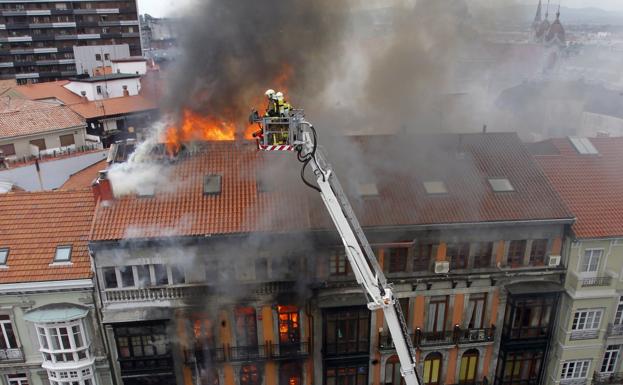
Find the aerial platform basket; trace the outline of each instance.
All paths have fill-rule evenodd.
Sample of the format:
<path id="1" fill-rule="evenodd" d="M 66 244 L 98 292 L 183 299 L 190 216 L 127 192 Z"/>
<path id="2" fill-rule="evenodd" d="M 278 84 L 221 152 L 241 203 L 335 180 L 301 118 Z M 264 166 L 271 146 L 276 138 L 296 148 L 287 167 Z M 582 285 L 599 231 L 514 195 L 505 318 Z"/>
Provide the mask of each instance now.
<path id="1" fill-rule="evenodd" d="M 258 149 L 265 151 L 294 151 L 298 142 L 298 138 L 300 129 L 299 124 L 303 118 L 304 114 L 302 109 L 292 109 L 282 116 L 260 116 L 258 112 L 254 110 L 249 119 L 250 123 L 258 123 L 261 129 L 253 134 L 257 141 L 258 145 Z"/>

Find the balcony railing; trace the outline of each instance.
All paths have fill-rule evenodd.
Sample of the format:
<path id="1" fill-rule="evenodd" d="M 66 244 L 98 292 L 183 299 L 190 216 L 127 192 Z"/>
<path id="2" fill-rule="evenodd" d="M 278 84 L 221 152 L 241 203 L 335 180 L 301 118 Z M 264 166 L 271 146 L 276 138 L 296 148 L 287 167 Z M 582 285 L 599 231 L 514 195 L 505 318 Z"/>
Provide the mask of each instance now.
<path id="1" fill-rule="evenodd" d="M 503 338 L 507 339 L 516 340 L 534 340 L 543 339 L 548 337 L 549 330 L 549 326 L 537 327 L 522 327 L 508 328 L 504 328 L 502 334 Z"/>
<path id="2" fill-rule="evenodd" d="M 570 340 L 579 340 L 594 339 L 598 337 L 599 335 L 599 330 L 575 330 L 577 331 L 572 331 L 570 335 Z"/>
<path id="3" fill-rule="evenodd" d="M 601 373 L 595 372 L 593 379 L 593 385 L 623 385 L 623 372 L 615 373 Z"/>
<path id="4" fill-rule="evenodd" d="M 24 357 L 23 352 L 21 348 L 14 348 L 10 349 L 0 349 L 0 362 L 9 361 L 23 361 Z"/>
<path id="5" fill-rule="evenodd" d="M 616 324 L 618 325 L 613 324 L 609 324 L 608 326 L 607 333 L 607 337 L 623 336 L 623 324 Z"/>
<path id="6" fill-rule="evenodd" d="M 302 358 L 308 357 L 310 353 L 310 343 L 307 341 L 293 344 L 276 344 L 267 342 L 266 344 L 251 346 L 232 346 L 226 345 L 220 348 L 210 348 L 186 351 L 186 361 L 189 362 L 196 360 L 198 365 L 202 366 L 210 362 L 252 362 L 272 360 L 284 360 Z"/>
<path id="7" fill-rule="evenodd" d="M 586 385 L 587 383 L 587 379 L 585 378 L 583 379 L 561 379 L 560 381 L 560 385 Z"/>
<path id="8" fill-rule="evenodd" d="M 610 286 L 612 278 L 612 277 L 608 276 L 604 276 L 602 277 L 598 277 L 586 278 L 581 280 L 581 287 L 605 287 Z"/>
<path id="9" fill-rule="evenodd" d="M 493 341 L 495 336 L 495 326 L 488 328 L 477 328 L 465 329 L 455 328 L 454 330 L 441 332 L 423 332 L 419 329 L 409 335 L 415 347 L 425 347 L 449 345 L 460 345 L 476 343 L 484 343 Z M 387 334 L 379 334 L 379 350 L 391 350 L 395 348 L 391 336 Z"/>

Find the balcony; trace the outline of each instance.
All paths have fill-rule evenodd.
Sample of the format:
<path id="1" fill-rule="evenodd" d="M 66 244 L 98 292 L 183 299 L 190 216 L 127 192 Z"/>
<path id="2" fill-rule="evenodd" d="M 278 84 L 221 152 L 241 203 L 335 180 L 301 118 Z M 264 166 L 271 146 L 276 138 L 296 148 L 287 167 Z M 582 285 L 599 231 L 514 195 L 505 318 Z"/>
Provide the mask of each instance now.
<path id="1" fill-rule="evenodd" d="M 587 383 L 587 379 L 583 378 L 585 379 L 561 379 L 560 381 L 560 385 L 586 385 Z"/>
<path id="2" fill-rule="evenodd" d="M 24 357 L 23 352 L 21 348 L 15 348 L 11 349 L 0 349 L 0 362 L 20 361 L 24 361 Z"/>
<path id="3" fill-rule="evenodd" d="M 608 337 L 618 337 L 623 336 L 623 324 L 616 324 L 618 325 L 613 324 L 609 324 L 608 327 L 606 335 Z"/>
<path id="4" fill-rule="evenodd" d="M 226 345 L 220 348 L 210 348 L 195 350 L 189 350 L 185 351 L 186 361 L 188 363 L 195 361 L 200 365 L 204 365 L 208 362 L 253 362 L 273 360 L 288 360 L 308 357 L 310 353 L 310 343 L 307 341 L 293 344 L 275 344 L 268 342 L 262 345 L 250 346 L 232 346 Z"/>
<path id="5" fill-rule="evenodd" d="M 572 331 L 570 335 L 570 340 L 582 340 L 593 339 L 598 338 L 599 334 L 599 330 L 575 330 L 577 331 Z"/>
<path id="6" fill-rule="evenodd" d="M 450 345 L 460 345 L 493 342 L 495 335 L 495 326 L 488 328 L 478 328 L 464 329 L 456 328 L 452 331 L 436 332 L 423 332 L 419 329 L 409 335 L 414 346 L 419 347 L 426 347 Z M 379 350 L 391 350 L 395 349 L 391 336 L 387 334 L 379 334 Z"/>
<path id="7" fill-rule="evenodd" d="M 601 373 L 595 372 L 592 384 L 595 385 L 623 385 L 623 372 L 615 373 Z"/>
<path id="8" fill-rule="evenodd" d="M 604 276 L 600 277 L 597 277 L 585 278 L 580 281 L 581 285 L 582 288 L 595 287 L 606 287 L 610 286 L 612 279 L 612 277 L 608 276 Z"/>

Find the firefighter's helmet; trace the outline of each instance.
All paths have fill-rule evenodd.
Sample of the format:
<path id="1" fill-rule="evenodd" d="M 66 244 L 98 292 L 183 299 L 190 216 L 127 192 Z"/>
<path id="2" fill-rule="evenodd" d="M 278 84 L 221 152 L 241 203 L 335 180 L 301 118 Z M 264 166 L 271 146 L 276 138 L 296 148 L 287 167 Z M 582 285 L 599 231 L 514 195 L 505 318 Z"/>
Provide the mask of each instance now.
<path id="1" fill-rule="evenodd" d="M 275 98 L 280 101 L 284 99 L 284 96 L 282 92 L 278 92 L 275 94 Z"/>
<path id="2" fill-rule="evenodd" d="M 273 89 L 269 89 L 265 92 L 265 96 L 266 96 L 270 99 L 272 99 L 275 95 L 275 91 Z"/>

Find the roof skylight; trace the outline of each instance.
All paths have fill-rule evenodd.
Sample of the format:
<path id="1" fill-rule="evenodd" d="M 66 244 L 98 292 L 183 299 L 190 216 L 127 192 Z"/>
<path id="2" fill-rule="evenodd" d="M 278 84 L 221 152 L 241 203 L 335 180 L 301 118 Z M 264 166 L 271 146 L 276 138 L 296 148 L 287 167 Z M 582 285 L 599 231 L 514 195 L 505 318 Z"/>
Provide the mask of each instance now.
<path id="1" fill-rule="evenodd" d="M 587 154 L 600 154 L 588 138 L 580 137 L 569 137 L 569 139 L 576 150 L 580 154 L 586 155 Z"/>
<path id="2" fill-rule="evenodd" d="M 71 260 L 71 255 L 72 247 L 69 245 L 65 245 L 63 246 L 58 246 L 56 249 L 55 257 L 54 258 L 54 262 L 70 262 Z"/>
<path id="3" fill-rule="evenodd" d="M 430 194 L 444 194 L 448 193 L 447 187 L 443 181 L 425 181 L 427 182 L 423 182 L 424 187 L 427 193 Z"/>
<path id="4" fill-rule="evenodd" d="M 222 186 L 222 176 L 215 174 L 205 175 L 204 182 L 204 187 L 203 191 L 205 195 L 215 195 L 220 194 Z"/>
<path id="5" fill-rule="evenodd" d="M 507 178 L 489 178 L 488 180 L 491 187 L 495 192 L 505 192 L 514 191 L 514 188 L 510 182 Z"/>
<path id="6" fill-rule="evenodd" d="M 8 257 L 9 252 L 9 248 L 0 248 L 0 266 L 6 265 Z"/>
<path id="7" fill-rule="evenodd" d="M 357 190 L 358 194 L 362 197 L 371 197 L 378 196 L 379 194 L 378 188 L 376 184 L 377 183 L 359 183 L 357 186 Z"/>

